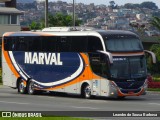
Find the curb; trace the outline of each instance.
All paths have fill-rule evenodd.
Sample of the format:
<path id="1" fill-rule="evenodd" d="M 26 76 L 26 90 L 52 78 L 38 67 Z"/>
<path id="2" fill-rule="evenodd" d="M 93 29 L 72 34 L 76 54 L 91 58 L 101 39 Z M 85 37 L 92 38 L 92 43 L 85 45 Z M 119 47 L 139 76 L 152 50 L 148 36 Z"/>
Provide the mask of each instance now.
<path id="1" fill-rule="evenodd" d="M 157 91 L 147 91 L 147 93 L 158 94 L 160 94 L 160 90 L 159 92 Z"/>

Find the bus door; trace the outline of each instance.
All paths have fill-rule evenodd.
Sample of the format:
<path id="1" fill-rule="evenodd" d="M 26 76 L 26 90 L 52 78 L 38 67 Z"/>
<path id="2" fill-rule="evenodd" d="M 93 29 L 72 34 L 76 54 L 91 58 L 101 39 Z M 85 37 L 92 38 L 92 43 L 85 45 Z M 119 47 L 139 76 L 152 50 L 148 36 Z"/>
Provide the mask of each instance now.
<path id="1" fill-rule="evenodd" d="M 99 53 L 89 53 L 90 65 L 93 73 L 92 76 L 89 77 L 92 79 L 92 85 L 93 95 L 100 95 L 101 83 L 101 75 L 102 71 L 101 70 L 100 55 Z M 96 76 L 95 75 L 100 77 L 98 78 L 93 77 Z"/>
<path id="2" fill-rule="evenodd" d="M 108 68 L 107 56 L 105 54 L 99 53 L 91 53 L 89 54 L 90 58 L 90 62 L 91 68 L 94 74 L 95 74 L 100 77 L 98 79 L 94 79 L 93 77 L 93 95 L 99 95 L 106 96 L 108 89 L 108 82 L 107 77 L 109 69 Z"/>

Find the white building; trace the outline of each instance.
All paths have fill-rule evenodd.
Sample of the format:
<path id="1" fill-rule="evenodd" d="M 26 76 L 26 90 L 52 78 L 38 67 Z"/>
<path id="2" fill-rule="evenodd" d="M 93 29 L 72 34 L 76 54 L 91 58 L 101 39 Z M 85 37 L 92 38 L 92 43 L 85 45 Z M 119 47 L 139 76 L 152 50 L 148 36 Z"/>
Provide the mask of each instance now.
<path id="1" fill-rule="evenodd" d="M 23 13 L 15 8 L 5 7 L 0 7 L 0 37 L 2 37 L 2 35 L 6 32 L 16 31 L 20 31 L 21 29 L 20 25 L 20 21 L 19 18 L 20 20 L 20 15 Z"/>

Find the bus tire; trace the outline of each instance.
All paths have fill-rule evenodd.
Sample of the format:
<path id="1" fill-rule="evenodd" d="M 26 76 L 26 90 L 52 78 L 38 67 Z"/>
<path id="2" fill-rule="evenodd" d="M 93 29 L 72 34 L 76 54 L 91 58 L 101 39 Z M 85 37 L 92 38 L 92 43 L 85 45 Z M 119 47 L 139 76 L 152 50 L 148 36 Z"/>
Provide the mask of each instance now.
<path id="1" fill-rule="evenodd" d="M 83 86 L 82 89 L 82 97 L 87 99 L 91 98 L 91 88 L 89 84 L 87 84 Z"/>
<path id="2" fill-rule="evenodd" d="M 37 92 L 36 91 L 34 88 L 34 82 L 31 80 L 28 82 L 27 89 L 29 95 L 33 95 Z"/>
<path id="3" fill-rule="evenodd" d="M 18 83 L 18 91 L 20 94 L 24 94 L 27 93 L 27 90 L 25 85 L 23 81 L 24 80 L 20 80 Z"/>

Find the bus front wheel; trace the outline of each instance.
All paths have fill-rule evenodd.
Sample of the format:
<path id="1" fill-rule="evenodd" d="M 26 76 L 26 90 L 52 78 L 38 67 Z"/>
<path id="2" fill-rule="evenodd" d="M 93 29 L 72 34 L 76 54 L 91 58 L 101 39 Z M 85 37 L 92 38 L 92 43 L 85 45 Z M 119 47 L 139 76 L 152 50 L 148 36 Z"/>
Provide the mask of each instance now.
<path id="1" fill-rule="evenodd" d="M 87 99 L 91 98 L 91 88 L 89 84 L 87 84 L 83 86 L 82 89 L 82 97 Z"/>
<path id="2" fill-rule="evenodd" d="M 26 87 L 23 81 L 24 80 L 20 80 L 18 84 L 18 92 L 22 94 L 28 93 L 27 92 Z"/>
<path id="3" fill-rule="evenodd" d="M 34 88 L 34 83 L 31 79 L 31 82 L 30 80 L 27 86 L 27 90 L 29 95 L 33 95 L 37 92 L 36 91 Z"/>

